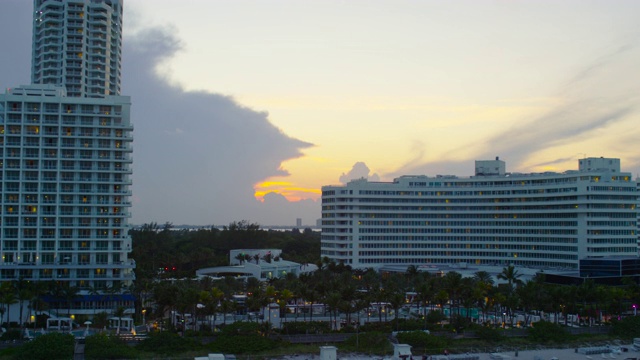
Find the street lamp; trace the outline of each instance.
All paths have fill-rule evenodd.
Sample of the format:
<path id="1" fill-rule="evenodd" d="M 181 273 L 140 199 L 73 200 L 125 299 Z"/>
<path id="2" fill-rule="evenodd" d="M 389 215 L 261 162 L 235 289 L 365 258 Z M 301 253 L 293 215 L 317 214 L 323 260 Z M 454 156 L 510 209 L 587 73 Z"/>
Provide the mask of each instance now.
<path id="1" fill-rule="evenodd" d="M 637 305 L 635 304 L 632 305 L 634 312 L 634 316 L 637 316 Z"/>

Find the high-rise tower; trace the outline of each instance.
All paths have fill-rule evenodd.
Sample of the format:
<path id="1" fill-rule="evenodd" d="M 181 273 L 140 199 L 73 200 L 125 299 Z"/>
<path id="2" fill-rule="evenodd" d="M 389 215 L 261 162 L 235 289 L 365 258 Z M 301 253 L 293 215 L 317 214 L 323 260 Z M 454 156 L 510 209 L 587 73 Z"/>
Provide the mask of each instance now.
<path id="1" fill-rule="evenodd" d="M 128 234 L 131 202 L 132 126 L 130 120 L 130 97 L 120 95 L 122 0 L 34 0 L 34 8 L 32 84 L 8 89 L 0 98 L 0 281 L 49 281 L 57 287 L 79 290 L 71 303 L 62 297 L 48 296 L 49 309 L 70 309 L 71 314 L 91 314 L 123 307 L 129 312 L 134 312 L 132 297 L 121 291 L 133 282 L 135 263 L 127 257 L 131 250 L 131 240 Z"/>
<path id="2" fill-rule="evenodd" d="M 101 97 L 120 94 L 122 31 L 122 0 L 34 0 L 34 9 L 32 63 L 32 84 L 49 84 L 65 87 L 69 97 Z"/>

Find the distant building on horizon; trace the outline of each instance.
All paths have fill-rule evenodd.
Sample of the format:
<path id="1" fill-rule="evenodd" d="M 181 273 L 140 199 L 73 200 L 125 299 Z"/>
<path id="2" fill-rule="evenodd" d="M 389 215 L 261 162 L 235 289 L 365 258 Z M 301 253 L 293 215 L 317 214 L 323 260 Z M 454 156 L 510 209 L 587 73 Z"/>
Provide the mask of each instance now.
<path id="1" fill-rule="evenodd" d="M 497 159 L 476 161 L 475 176 L 464 178 L 453 176 L 402 176 L 391 182 L 370 182 L 365 179 L 355 180 L 343 186 L 323 186 L 322 191 L 322 223 L 321 256 L 358 268 L 404 265 L 458 264 L 502 266 L 512 264 L 526 267 L 577 269 L 580 259 L 638 256 L 638 185 L 629 172 L 620 172 L 620 160 L 611 158 L 587 158 L 579 160 L 579 170 L 524 174 L 506 172 L 505 161 Z"/>
<path id="2" fill-rule="evenodd" d="M 302 219 L 300 218 L 296 218 L 296 227 L 300 228 L 301 226 L 302 228 Z"/>

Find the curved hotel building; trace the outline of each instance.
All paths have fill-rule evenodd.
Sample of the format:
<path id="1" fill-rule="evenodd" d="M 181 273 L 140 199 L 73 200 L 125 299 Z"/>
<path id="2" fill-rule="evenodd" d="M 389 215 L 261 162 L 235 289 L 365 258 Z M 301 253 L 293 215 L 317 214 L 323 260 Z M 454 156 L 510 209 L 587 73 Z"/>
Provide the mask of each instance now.
<path id="1" fill-rule="evenodd" d="M 323 186 L 322 191 L 322 230 L 321 255 L 357 268 L 391 265 L 467 264 L 482 265 L 504 265 L 511 264 L 528 267 L 578 269 L 579 259 L 638 255 L 637 184 L 630 173 L 620 172 L 620 160 L 611 158 L 587 158 L 579 160 L 579 169 L 560 173 L 506 173 L 505 162 L 497 159 L 476 162 L 475 176 L 464 178 L 453 176 L 403 176 L 391 182 L 370 182 L 365 179 L 355 180 L 343 186 Z"/>

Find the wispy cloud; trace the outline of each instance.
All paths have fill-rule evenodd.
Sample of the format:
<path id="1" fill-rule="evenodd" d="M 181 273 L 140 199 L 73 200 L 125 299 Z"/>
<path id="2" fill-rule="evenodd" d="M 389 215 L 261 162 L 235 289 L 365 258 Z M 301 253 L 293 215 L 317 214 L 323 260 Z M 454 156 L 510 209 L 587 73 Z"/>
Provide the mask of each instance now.
<path id="1" fill-rule="evenodd" d="M 633 118 L 638 118 L 638 111 L 640 87 L 637 82 L 629 81 L 629 77 L 637 79 L 637 75 L 617 72 L 616 63 L 639 58 L 637 41 L 633 40 L 613 48 L 611 51 L 587 63 L 565 82 L 558 85 L 557 93 L 552 96 L 562 100 L 542 114 L 527 119 L 515 118 L 511 126 L 491 136 L 471 142 L 462 143 L 448 154 L 468 153 L 471 148 L 476 159 L 488 159 L 498 155 L 506 158 L 511 168 L 518 168 L 540 153 L 556 148 L 566 148 L 567 144 L 578 143 L 599 138 L 603 139 L 603 133 L 616 133 L 615 128 L 624 129 L 623 124 L 627 123 Z M 420 151 L 416 151 L 417 156 L 387 175 L 394 176 L 408 173 L 417 174 L 451 173 L 456 174 L 472 174 L 472 159 L 446 158 L 441 160 L 416 163 L 422 155 Z M 561 156 L 550 160 L 529 164 L 529 167 L 556 165 L 574 158 L 574 156 Z M 619 80 L 619 89 L 606 85 Z M 577 150 L 586 152 L 591 149 L 573 149 L 572 153 Z M 612 153 L 601 155 L 614 156 L 621 155 Z M 622 129 L 619 134 L 622 138 L 625 134 Z"/>

